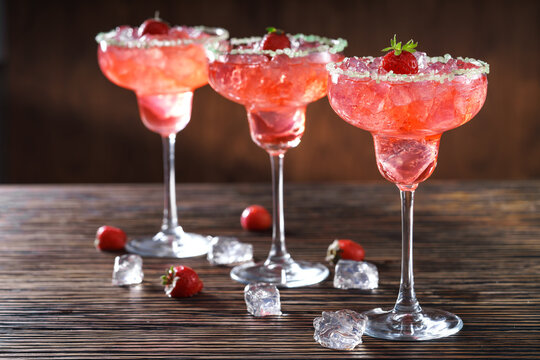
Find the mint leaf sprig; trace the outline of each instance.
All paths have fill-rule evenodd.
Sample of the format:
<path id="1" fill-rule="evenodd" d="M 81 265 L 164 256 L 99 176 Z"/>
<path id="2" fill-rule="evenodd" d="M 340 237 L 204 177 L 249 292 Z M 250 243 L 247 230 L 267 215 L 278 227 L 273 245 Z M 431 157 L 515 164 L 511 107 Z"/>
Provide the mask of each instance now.
<path id="1" fill-rule="evenodd" d="M 416 52 L 416 48 L 418 44 L 418 42 L 414 43 L 412 39 L 408 41 L 405 45 L 402 46 L 402 42 L 397 43 L 396 36 L 394 33 L 394 37 L 390 41 L 391 46 L 383 49 L 381 51 L 385 52 L 393 50 L 395 55 L 398 56 L 403 52 L 401 51 L 406 51 L 412 53 Z"/>

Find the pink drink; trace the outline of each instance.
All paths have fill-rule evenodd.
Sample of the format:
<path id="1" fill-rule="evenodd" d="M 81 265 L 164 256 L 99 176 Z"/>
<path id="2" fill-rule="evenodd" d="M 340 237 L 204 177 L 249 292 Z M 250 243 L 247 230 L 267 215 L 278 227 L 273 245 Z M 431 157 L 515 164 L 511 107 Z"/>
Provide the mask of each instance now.
<path id="1" fill-rule="evenodd" d="M 287 150 L 298 145 L 305 130 L 305 111 L 308 104 L 325 96 L 327 91 L 328 77 L 325 67 L 327 63 L 343 59 L 339 53 L 347 46 L 344 39 L 332 40 L 316 36 L 290 35 L 269 27 L 268 32 L 263 38 L 233 39 L 228 42 L 208 47 L 209 62 L 209 83 L 218 92 L 229 99 L 246 106 L 252 140 L 269 153 L 272 171 L 273 210 L 272 215 L 272 243 L 267 259 L 263 262 L 238 265 L 231 270 L 231 278 L 242 283 L 268 283 L 283 287 L 296 287 L 312 285 L 323 281 L 330 272 L 323 264 L 294 260 L 287 250 L 285 243 L 283 200 L 283 159 Z"/>
<path id="2" fill-rule="evenodd" d="M 478 113 L 485 100 L 487 91 L 487 78 L 483 69 L 487 64 L 473 60 L 452 59 L 448 57 L 429 59 L 422 53 L 415 53 L 421 67 L 418 75 L 399 75 L 384 73 L 378 67 L 382 58 L 351 58 L 338 65 L 329 87 L 329 97 L 331 106 L 343 119 L 355 126 L 371 132 L 374 139 L 377 164 L 380 172 L 388 180 L 395 183 L 403 190 L 413 190 L 431 175 L 436 165 L 440 138 L 443 132 L 457 127 L 467 122 Z"/>
<path id="3" fill-rule="evenodd" d="M 190 120 L 193 90 L 208 83 L 207 60 L 203 46 L 204 40 L 210 38 L 203 28 L 174 27 L 169 30 L 168 34 L 160 35 L 153 35 L 147 34 L 141 37 L 137 36 L 137 28 L 122 26 L 108 33 L 98 36 L 99 43 L 98 54 L 99 65 L 104 74 L 115 84 L 136 91 L 141 119 L 147 128 L 163 136 L 167 136 L 178 132 L 186 126 Z"/>
<path id="4" fill-rule="evenodd" d="M 175 181 L 175 149 L 176 133 L 183 129 L 190 120 L 193 90 L 208 83 L 207 60 L 204 45 L 210 42 L 223 40 L 229 36 L 225 29 L 200 27 L 171 27 L 156 16 L 155 19 L 147 19 L 138 27 L 123 26 L 107 33 L 98 34 L 96 39 L 99 44 L 98 51 L 98 61 L 103 72 L 111 81 L 136 93 L 141 118 L 145 126 L 162 137 L 164 168 L 164 201 L 163 218 L 159 232 L 152 236 L 133 239 L 126 244 L 126 251 L 146 256 L 184 258 L 206 254 L 208 250 L 208 237 L 199 234 L 186 232 L 178 223 Z"/>
<path id="5" fill-rule="evenodd" d="M 219 55 L 209 63 L 209 81 L 212 87 L 221 94 L 231 100 L 244 105 L 247 111 L 252 139 L 255 143 L 272 154 L 284 153 L 288 149 L 298 145 L 305 129 L 305 111 L 308 104 L 325 96 L 327 92 L 327 83 L 328 77 L 325 65 L 329 62 L 342 60 L 342 55 L 325 51 L 311 53 L 307 51 L 321 45 L 317 40 L 307 41 L 302 37 L 293 42 L 293 52 L 307 52 L 301 56 L 291 56 L 281 53 L 270 55 L 257 52 L 258 41 L 234 47 L 225 55 Z"/>

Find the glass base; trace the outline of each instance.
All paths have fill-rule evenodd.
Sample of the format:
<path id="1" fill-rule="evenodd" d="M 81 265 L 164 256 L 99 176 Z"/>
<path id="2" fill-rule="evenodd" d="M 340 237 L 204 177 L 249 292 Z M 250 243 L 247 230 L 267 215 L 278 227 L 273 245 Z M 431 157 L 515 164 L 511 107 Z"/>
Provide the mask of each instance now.
<path id="1" fill-rule="evenodd" d="M 368 322 L 364 333 L 372 337 L 382 339 L 404 341 L 419 341 L 436 339 L 449 336 L 458 332 L 463 326 L 462 320 L 457 316 L 453 314 L 442 310 L 427 308 L 422 308 L 420 312 L 416 313 L 399 313 L 394 310 L 384 311 L 379 308 L 364 313 L 368 318 Z"/>
<path id="2" fill-rule="evenodd" d="M 184 232 L 180 226 L 175 230 L 170 233 L 158 232 L 155 236 L 151 237 L 131 240 L 126 246 L 126 251 L 137 254 L 142 256 L 155 257 L 185 258 L 199 256 L 207 254 L 209 246 L 210 238 L 202 235 Z"/>
<path id="3" fill-rule="evenodd" d="M 279 287 L 292 288 L 316 284 L 326 279 L 329 274 L 329 270 L 323 265 L 319 263 L 314 263 L 303 261 L 296 261 L 290 260 L 282 264 L 272 263 L 268 264 L 264 263 L 250 263 L 237 266 L 232 269 L 230 275 L 232 279 L 245 284 L 257 282 L 261 282 L 273 284 Z"/>

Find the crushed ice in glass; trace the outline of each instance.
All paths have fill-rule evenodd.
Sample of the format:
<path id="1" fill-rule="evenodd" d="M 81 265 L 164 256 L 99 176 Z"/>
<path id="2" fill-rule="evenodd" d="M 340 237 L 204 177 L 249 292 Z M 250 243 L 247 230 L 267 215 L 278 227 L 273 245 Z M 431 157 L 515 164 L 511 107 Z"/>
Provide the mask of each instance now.
<path id="1" fill-rule="evenodd" d="M 336 75 L 341 73 L 335 69 L 351 72 L 348 76 L 363 78 L 370 78 L 378 83 L 389 81 L 420 82 L 433 81 L 442 82 L 446 80 L 453 80 L 455 76 L 463 75 L 472 78 L 489 73 L 489 65 L 483 62 L 472 59 L 453 58 L 448 53 L 442 57 L 429 57 L 426 53 L 417 51 L 413 53 L 418 63 L 418 74 L 411 75 L 405 74 L 394 74 L 381 69 L 381 63 L 384 56 L 376 57 L 357 57 L 347 58 L 336 66 L 329 65 L 329 68 L 333 83 Z"/>
<path id="2" fill-rule="evenodd" d="M 255 54 L 256 55 L 250 54 L 228 54 L 225 60 L 227 63 L 238 64 L 255 64 L 266 63 L 270 61 L 267 56 L 263 55 Z"/>
<path id="3" fill-rule="evenodd" d="M 379 279 L 377 267 L 373 264 L 361 261 L 345 260 L 339 260 L 335 268 L 334 280 L 333 284 L 335 288 L 344 289 L 357 289 L 368 290 L 378 288 L 378 279 Z"/>
<path id="4" fill-rule="evenodd" d="M 323 312 L 321 317 L 314 318 L 313 325 L 315 329 L 314 334 L 314 339 L 324 347 L 339 350 L 353 350 L 357 345 L 362 343 L 362 336 L 367 323 L 367 317 L 352 310 L 345 309 L 334 312 Z"/>
<path id="5" fill-rule="evenodd" d="M 340 67 L 345 70 L 351 70 L 359 72 L 364 72 L 369 70 L 368 66 L 364 60 L 362 59 L 353 57 L 346 60 Z"/>
<path id="6" fill-rule="evenodd" d="M 253 246 L 250 244 L 243 243 L 234 237 L 217 236 L 212 238 L 207 256 L 209 262 L 214 265 L 229 265 L 238 264 L 250 261 L 253 259 Z"/>
<path id="7" fill-rule="evenodd" d="M 426 53 L 424 52 L 417 51 L 413 53 L 417 61 L 419 71 L 425 69 L 428 65 L 428 58 Z"/>
<path id="8" fill-rule="evenodd" d="M 115 259 L 114 268 L 112 278 L 112 284 L 116 286 L 122 286 L 133 285 L 142 283 L 144 276 L 142 269 L 143 262 L 141 256 L 132 254 L 127 254 L 125 255 L 117 256 Z"/>
<path id="9" fill-rule="evenodd" d="M 369 61 L 367 65 L 370 71 L 372 72 L 376 72 L 378 73 L 381 67 L 383 57 L 378 57 L 370 61 Z"/>
<path id="10" fill-rule="evenodd" d="M 436 165 L 439 143 L 439 139 L 393 139 L 376 135 L 374 137 L 377 162 L 381 171 L 386 178 L 394 180 L 398 183 L 415 183 L 420 179 L 427 169 Z"/>
<path id="11" fill-rule="evenodd" d="M 261 317 L 273 315 L 281 315 L 280 295 L 279 291 L 275 285 L 264 283 L 253 283 L 246 285 L 244 291 L 244 296 L 248 312 L 256 317 Z"/>

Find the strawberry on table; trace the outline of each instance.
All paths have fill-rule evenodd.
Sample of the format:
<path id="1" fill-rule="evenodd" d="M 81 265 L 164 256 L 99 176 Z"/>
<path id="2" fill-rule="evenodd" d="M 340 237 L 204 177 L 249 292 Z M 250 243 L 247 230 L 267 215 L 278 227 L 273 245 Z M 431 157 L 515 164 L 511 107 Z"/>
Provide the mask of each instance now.
<path id="1" fill-rule="evenodd" d="M 394 37 L 391 41 L 391 46 L 384 49 L 381 51 L 389 51 L 383 58 L 381 65 L 382 68 L 388 72 L 392 71 L 396 74 L 414 74 L 418 73 L 418 63 L 416 58 L 413 54 L 418 43 L 415 43 L 411 38 L 403 47 L 401 42 L 397 43 L 395 34 Z"/>
<path id="2" fill-rule="evenodd" d="M 277 29 L 273 27 L 266 27 L 267 33 L 263 38 L 261 42 L 260 48 L 263 50 L 270 50 L 274 51 L 280 49 L 291 48 L 291 43 L 288 37 L 283 30 Z"/>
<path id="3" fill-rule="evenodd" d="M 164 290 L 167 296 L 176 298 L 181 297 L 190 297 L 200 292 L 203 288 L 203 284 L 196 272 L 187 266 L 179 265 L 177 266 L 171 266 L 165 275 L 162 276 L 162 283 L 165 287 Z"/>
<path id="4" fill-rule="evenodd" d="M 99 250 L 123 250 L 127 241 L 127 237 L 126 233 L 122 230 L 118 228 L 111 226 L 106 225 L 101 227 L 97 230 L 96 237 L 94 243 L 95 247 Z"/>
<path id="5" fill-rule="evenodd" d="M 243 229 L 250 231 L 264 231 L 270 228 L 272 224 L 272 220 L 271 216 L 267 210 L 263 207 L 259 205 L 252 205 L 244 209 L 241 215 L 241 225 Z"/>
<path id="6" fill-rule="evenodd" d="M 363 247 L 359 244 L 351 240 L 347 239 L 336 239 L 328 248 L 327 253 L 326 260 L 332 264 L 336 264 L 340 259 L 360 261 L 364 260 L 365 254 Z"/>

